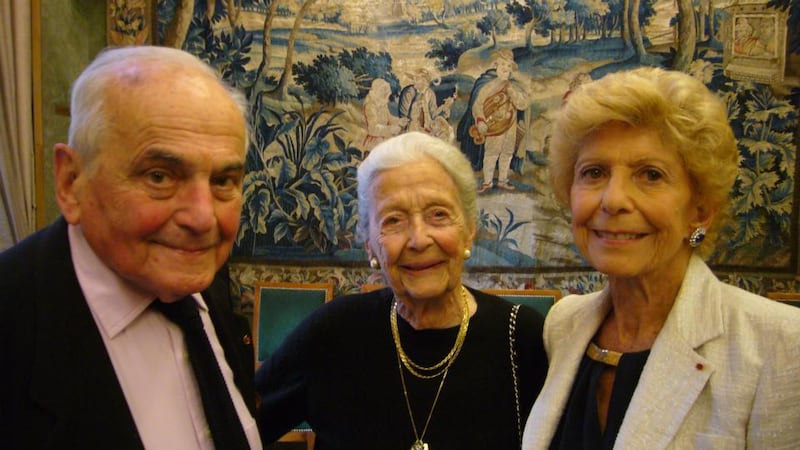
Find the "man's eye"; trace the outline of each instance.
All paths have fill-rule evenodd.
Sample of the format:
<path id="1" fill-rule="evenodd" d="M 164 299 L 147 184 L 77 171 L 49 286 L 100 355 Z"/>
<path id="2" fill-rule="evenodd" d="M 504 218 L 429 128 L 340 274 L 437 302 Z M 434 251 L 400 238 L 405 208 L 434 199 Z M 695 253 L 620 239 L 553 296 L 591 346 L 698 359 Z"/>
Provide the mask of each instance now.
<path id="1" fill-rule="evenodd" d="M 228 176 L 222 176 L 224 177 L 219 177 L 212 180 L 214 185 L 219 187 L 228 188 L 235 187 L 237 184 L 237 180 L 232 177 Z"/>
<path id="2" fill-rule="evenodd" d="M 168 177 L 167 174 L 161 171 L 153 171 L 148 173 L 148 180 L 156 184 L 162 184 L 166 181 Z"/>

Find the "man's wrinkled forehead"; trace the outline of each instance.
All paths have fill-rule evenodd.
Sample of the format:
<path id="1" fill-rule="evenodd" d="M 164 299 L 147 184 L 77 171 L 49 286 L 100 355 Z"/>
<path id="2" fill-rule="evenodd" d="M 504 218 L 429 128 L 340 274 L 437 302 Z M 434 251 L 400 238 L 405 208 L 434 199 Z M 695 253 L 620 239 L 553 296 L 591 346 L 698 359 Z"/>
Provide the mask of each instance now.
<path id="1" fill-rule="evenodd" d="M 168 64 L 144 64 L 140 63 L 127 65 L 114 75 L 113 82 L 109 84 L 106 94 L 107 105 L 122 106 L 142 101 L 146 98 L 150 101 L 157 101 L 159 107 L 169 110 L 169 105 L 179 106 L 191 101 L 207 102 L 210 104 L 229 99 L 216 79 L 205 73 Z"/>

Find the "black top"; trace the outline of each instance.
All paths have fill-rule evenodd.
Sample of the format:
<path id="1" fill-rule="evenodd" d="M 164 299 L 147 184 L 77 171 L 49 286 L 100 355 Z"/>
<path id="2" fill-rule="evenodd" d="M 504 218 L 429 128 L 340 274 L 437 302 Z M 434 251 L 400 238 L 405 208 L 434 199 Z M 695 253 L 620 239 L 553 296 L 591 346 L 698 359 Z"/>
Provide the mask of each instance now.
<path id="1" fill-rule="evenodd" d="M 256 375 L 257 389 L 262 398 L 257 418 L 265 445 L 303 421 L 307 421 L 316 433 L 316 449 L 409 449 L 415 439 L 403 393 L 397 356 L 388 318 L 393 293 L 388 288 L 368 293 L 345 296 L 326 303 L 296 328 L 279 349 L 264 364 Z M 513 449 L 520 448 L 509 349 L 509 317 L 512 304 L 499 298 L 471 290 L 479 306 L 472 318 L 460 353 L 450 369 L 424 439 L 432 450 L 462 449 Z M 533 309 L 522 306 L 518 314 L 516 340 L 522 426 L 545 378 L 548 365 L 542 342 L 543 317 Z M 399 316 L 398 322 L 403 348 L 415 362 L 425 365 L 439 360 L 448 353 L 454 342 L 459 327 L 437 330 L 415 330 Z M 406 384 L 418 431 L 422 430 L 441 378 L 421 380 L 405 371 Z"/>
<path id="2" fill-rule="evenodd" d="M 603 371 L 607 369 L 607 365 L 584 356 L 575 379 L 568 402 L 558 428 L 550 446 L 550 450 L 586 450 L 613 449 L 616 438 L 650 352 L 646 351 L 622 354 L 617 367 L 607 415 L 605 432 L 600 430 L 596 397 L 598 380 Z"/>

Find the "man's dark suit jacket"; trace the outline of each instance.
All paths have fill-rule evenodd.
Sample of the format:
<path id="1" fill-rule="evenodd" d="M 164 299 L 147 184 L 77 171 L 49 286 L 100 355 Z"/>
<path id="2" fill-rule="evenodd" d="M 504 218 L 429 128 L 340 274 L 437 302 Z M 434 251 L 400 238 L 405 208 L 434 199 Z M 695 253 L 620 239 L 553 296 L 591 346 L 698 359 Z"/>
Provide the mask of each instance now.
<path id="1" fill-rule="evenodd" d="M 0 448 L 139 449 L 143 446 L 100 334 L 81 291 L 72 263 L 65 220 L 61 217 L 55 223 L 31 236 L 18 245 L 0 254 Z M 246 319 L 232 313 L 226 271 L 221 271 L 214 283 L 203 295 L 227 360 L 234 374 L 235 382 L 252 413 L 255 407 L 253 351 Z"/>

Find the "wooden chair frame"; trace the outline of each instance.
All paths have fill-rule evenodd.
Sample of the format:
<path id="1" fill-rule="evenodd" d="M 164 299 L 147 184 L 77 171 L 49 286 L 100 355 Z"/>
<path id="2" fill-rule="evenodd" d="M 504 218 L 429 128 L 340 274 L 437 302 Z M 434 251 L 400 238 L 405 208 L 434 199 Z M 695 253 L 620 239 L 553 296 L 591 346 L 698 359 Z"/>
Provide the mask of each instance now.
<path id="1" fill-rule="evenodd" d="M 380 289 L 387 287 L 388 286 L 384 284 L 367 283 L 363 284 L 362 284 L 360 288 L 360 292 L 364 293 Z"/>
<path id="2" fill-rule="evenodd" d="M 766 296 L 767 298 L 794 306 L 800 307 L 800 293 L 796 292 L 768 292 Z"/>

